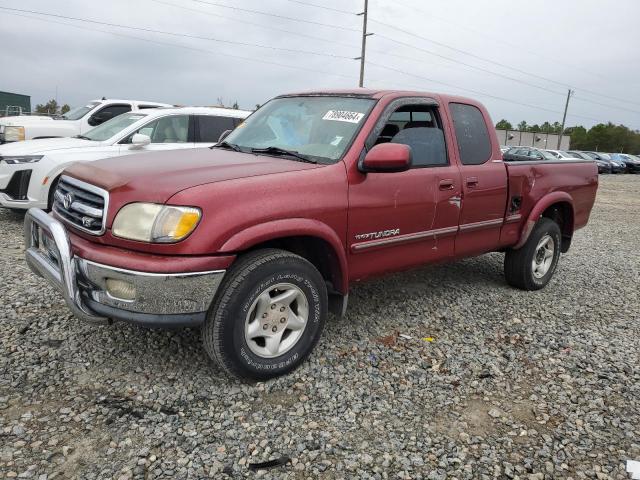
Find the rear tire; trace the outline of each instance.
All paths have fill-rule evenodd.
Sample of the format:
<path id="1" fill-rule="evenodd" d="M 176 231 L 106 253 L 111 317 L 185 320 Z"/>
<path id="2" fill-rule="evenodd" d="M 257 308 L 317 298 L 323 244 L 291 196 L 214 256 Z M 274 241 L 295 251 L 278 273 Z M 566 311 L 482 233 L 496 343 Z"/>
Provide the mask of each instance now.
<path id="1" fill-rule="evenodd" d="M 286 374 L 300 365 L 312 351 L 319 339 L 327 317 L 328 303 L 326 286 L 323 278 L 316 268 L 304 258 L 286 251 L 273 249 L 266 249 L 249 253 L 239 259 L 226 274 L 219 292 L 202 329 L 203 344 L 208 354 L 227 374 L 249 380 L 264 380 Z"/>
<path id="2" fill-rule="evenodd" d="M 559 226 L 553 221 L 548 218 L 541 218 L 534 227 L 526 243 L 520 249 L 507 251 L 505 256 L 504 269 L 506 281 L 511 286 L 525 290 L 537 290 L 546 286 L 555 272 L 561 252 L 561 234 Z"/>

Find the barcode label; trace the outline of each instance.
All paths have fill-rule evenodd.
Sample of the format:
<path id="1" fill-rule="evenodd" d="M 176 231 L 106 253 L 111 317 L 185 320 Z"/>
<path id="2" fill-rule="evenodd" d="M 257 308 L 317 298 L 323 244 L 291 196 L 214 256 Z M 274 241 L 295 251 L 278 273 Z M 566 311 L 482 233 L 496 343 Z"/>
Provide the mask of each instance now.
<path id="1" fill-rule="evenodd" d="M 359 123 L 360 121 L 365 115 L 364 113 L 346 111 L 334 110 L 330 110 L 324 115 L 323 120 L 327 120 L 347 122 L 352 123 Z"/>

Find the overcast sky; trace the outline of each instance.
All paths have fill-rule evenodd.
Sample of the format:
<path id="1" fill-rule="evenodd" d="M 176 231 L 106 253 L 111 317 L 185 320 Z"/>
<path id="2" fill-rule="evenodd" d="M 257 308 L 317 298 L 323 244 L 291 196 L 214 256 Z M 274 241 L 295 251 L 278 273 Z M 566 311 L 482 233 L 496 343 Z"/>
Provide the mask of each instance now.
<path id="1" fill-rule="evenodd" d="M 220 97 L 228 106 L 237 100 L 242 108 L 252 108 L 277 94 L 308 89 L 358 86 L 359 62 L 350 58 L 359 56 L 361 17 L 332 10 L 359 12 L 364 0 L 110 0 L 101 2 L 81 0 L 0 0 L 0 7 L 17 8 L 220 40 L 263 45 L 267 48 L 160 34 L 48 17 L 26 18 L 0 10 L 1 71 L 0 90 L 31 95 L 33 107 L 57 95 L 59 102 L 75 106 L 98 97 L 150 100 L 179 104 L 214 105 Z M 371 0 L 368 47 L 364 86 L 445 92 L 475 97 L 486 103 L 495 122 L 503 117 L 515 124 L 524 119 L 530 124 L 560 121 L 568 86 L 576 90 L 570 105 L 567 126 L 612 121 L 640 130 L 640 0 L 540 0 L 533 2 L 510 0 Z M 253 10 L 329 25 L 320 25 L 225 8 L 220 5 Z M 274 49 L 311 51 L 322 55 Z M 309 3 L 328 7 L 324 9 L 299 3 Z M 387 25 L 408 31 L 403 33 Z"/>

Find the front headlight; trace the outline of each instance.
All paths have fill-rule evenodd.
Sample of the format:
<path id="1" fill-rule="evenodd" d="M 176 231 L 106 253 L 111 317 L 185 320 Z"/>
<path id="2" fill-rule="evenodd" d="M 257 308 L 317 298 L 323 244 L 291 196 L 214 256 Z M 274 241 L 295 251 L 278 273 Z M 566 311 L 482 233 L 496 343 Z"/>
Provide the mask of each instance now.
<path id="1" fill-rule="evenodd" d="M 3 134 L 5 143 L 6 142 L 20 141 L 25 140 L 25 128 L 21 126 L 5 126 Z"/>
<path id="2" fill-rule="evenodd" d="M 197 226 L 201 217 L 201 212 L 198 208 L 155 204 L 149 203 L 133 203 L 122 207 L 117 214 L 112 226 L 112 232 L 114 236 L 132 240 L 157 243 L 175 243 L 187 237 Z"/>
<path id="3" fill-rule="evenodd" d="M 16 155 L 12 156 L 1 156 L 0 161 L 3 161 L 8 164 L 20 164 L 35 163 L 39 161 L 43 158 L 43 155 Z"/>

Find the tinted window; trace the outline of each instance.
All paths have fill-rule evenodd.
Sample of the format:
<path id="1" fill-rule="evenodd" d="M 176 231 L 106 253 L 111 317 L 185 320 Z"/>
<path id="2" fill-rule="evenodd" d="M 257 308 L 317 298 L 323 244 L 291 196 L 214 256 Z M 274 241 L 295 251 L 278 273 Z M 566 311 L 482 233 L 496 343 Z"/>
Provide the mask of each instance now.
<path id="1" fill-rule="evenodd" d="M 233 130 L 238 123 L 238 119 L 228 117 L 206 116 L 197 116 L 198 122 L 198 129 L 199 139 L 196 141 L 210 143 L 217 143 L 221 134 L 227 130 Z"/>
<path id="2" fill-rule="evenodd" d="M 489 160 L 491 153 L 491 146 L 489 134 L 482 114 L 480 110 L 474 106 L 463 104 L 451 103 L 450 107 L 457 139 L 459 153 L 461 160 L 464 165 L 477 165 L 482 164 Z"/>
<path id="3" fill-rule="evenodd" d="M 158 108 L 161 106 L 155 105 L 138 105 L 138 109 L 147 109 Z"/>
<path id="4" fill-rule="evenodd" d="M 100 110 L 95 114 L 93 116 L 95 123 L 102 123 L 115 117 L 121 114 L 131 111 L 131 105 L 110 105 Z"/>

